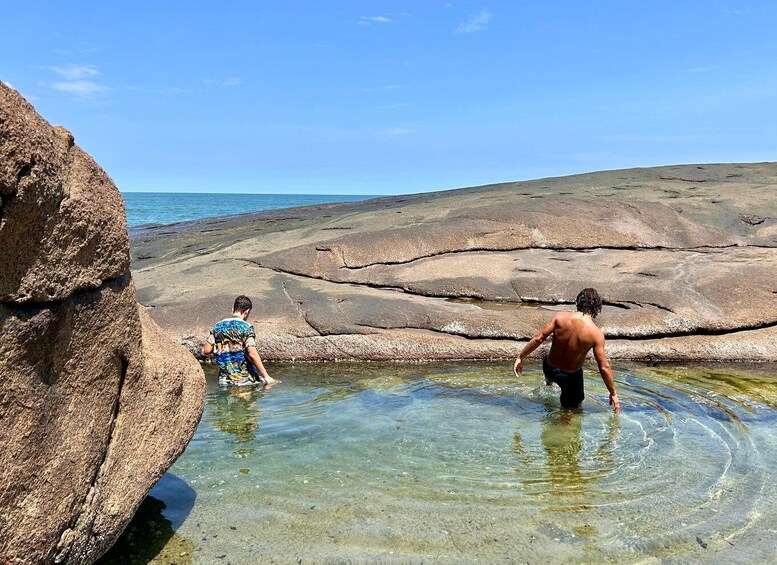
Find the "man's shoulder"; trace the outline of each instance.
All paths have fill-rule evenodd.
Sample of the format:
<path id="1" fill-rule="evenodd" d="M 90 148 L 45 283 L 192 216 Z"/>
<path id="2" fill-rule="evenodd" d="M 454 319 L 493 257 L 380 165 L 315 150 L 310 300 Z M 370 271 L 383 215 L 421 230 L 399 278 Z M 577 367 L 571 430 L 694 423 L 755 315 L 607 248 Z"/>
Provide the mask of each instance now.
<path id="1" fill-rule="evenodd" d="M 592 320 L 588 327 L 588 328 L 596 342 L 604 341 L 604 334 L 600 327 Z"/>
<path id="2" fill-rule="evenodd" d="M 564 322 L 570 320 L 573 316 L 575 312 L 565 311 L 556 312 L 552 318 L 552 321 L 557 322 Z"/>
<path id="3" fill-rule="evenodd" d="M 251 324 L 241 319 L 232 317 L 233 318 L 227 318 L 220 321 L 215 324 L 212 331 L 215 332 L 221 332 L 226 331 L 232 329 L 245 330 L 253 327 Z"/>
<path id="4" fill-rule="evenodd" d="M 241 319 L 233 319 L 234 323 L 232 327 L 243 333 L 252 333 L 254 330 L 253 324 L 250 323 Z"/>
<path id="5" fill-rule="evenodd" d="M 214 324 L 213 328 L 214 330 L 218 328 L 223 327 L 229 322 L 233 319 L 228 318 L 226 319 L 220 320 L 220 321 Z"/>

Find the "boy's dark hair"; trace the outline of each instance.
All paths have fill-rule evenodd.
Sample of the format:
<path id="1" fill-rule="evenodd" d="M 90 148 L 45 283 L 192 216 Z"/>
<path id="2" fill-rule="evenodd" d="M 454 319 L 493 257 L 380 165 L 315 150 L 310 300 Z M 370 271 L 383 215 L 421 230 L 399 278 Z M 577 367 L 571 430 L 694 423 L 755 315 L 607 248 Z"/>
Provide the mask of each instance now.
<path id="1" fill-rule="evenodd" d="M 601 311 L 602 307 L 602 301 L 597 291 L 593 288 L 585 288 L 576 296 L 576 306 L 578 311 L 588 314 L 594 319 Z"/>
<path id="2" fill-rule="evenodd" d="M 240 294 L 235 300 L 233 308 L 233 312 L 238 312 L 243 313 L 248 311 L 252 309 L 252 303 L 250 299 L 246 296 Z"/>

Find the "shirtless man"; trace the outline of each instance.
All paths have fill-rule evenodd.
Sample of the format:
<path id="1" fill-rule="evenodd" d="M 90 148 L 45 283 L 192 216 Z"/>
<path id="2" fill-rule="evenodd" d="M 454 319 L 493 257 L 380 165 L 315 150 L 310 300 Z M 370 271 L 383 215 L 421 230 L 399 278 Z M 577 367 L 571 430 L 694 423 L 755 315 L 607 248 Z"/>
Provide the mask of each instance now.
<path id="1" fill-rule="evenodd" d="M 583 372 L 582 367 L 588 352 L 593 348 L 601 377 L 609 392 L 609 404 L 613 406 L 615 413 L 619 412 L 619 401 L 614 385 L 611 369 L 604 350 L 605 339 L 602 332 L 593 321 L 601 310 L 602 301 L 594 288 L 586 288 L 579 293 L 576 299 L 577 312 L 558 312 L 548 324 L 529 341 L 515 361 L 514 370 L 517 376 L 523 369 L 523 360 L 543 342 L 549 335 L 553 334 L 551 349 L 547 357 L 543 358 L 543 371 L 548 385 L 555 381 L 561 388 L 560 400 L 562 407 L 570 411 L 579 407 L 584 399 Z"/>

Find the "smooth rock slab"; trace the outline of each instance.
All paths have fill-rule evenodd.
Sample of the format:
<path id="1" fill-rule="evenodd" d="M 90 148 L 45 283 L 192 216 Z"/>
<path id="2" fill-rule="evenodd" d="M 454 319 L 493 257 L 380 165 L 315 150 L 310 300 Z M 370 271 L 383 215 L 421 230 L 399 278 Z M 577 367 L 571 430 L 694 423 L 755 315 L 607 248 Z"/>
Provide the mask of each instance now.
<path id="1" fill-rule="evenodd" d="M 335 205 L 266 212 L 166 226 L 133 229 L 133 267 L 140 299 L 159 323 L 194 349 L 239 293 L 254 298 L 253 318 L 262 353 L 273 360 L 507 358 L 518 353 L 527 339 L 559 309 L 573 309 L 575 295 L 587 285 L 600 289 L 606 305 L 599 319 L 612 356 L 624 358 L 690 360 L 777 360 L 777 286 L 773 274 L 777 265 L 777 163 L 676 166 L 604 172 Z"/>

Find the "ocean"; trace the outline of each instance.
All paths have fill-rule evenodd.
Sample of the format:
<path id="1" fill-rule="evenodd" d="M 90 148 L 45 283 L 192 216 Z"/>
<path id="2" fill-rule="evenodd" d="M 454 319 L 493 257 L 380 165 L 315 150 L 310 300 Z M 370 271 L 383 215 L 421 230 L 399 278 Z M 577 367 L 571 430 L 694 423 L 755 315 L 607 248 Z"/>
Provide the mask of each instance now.
<path id="1" fill-rule="evenodd" d="M 379 197 L 375 195 L 288 194 L 236 194 L 127 192 L 122 194 L 125 202 L 128 226 L 132 227 L 147 224 L 164 224 L 251 212 L 328 203 L 360 201 Z"/>

